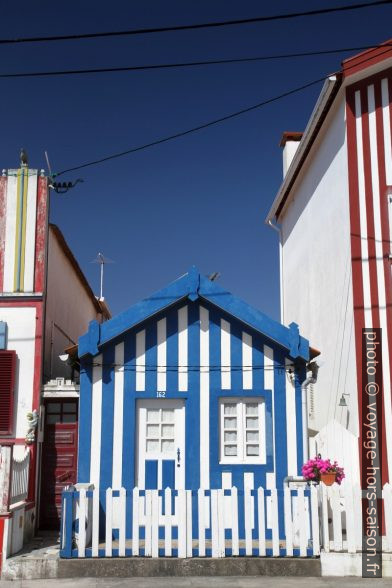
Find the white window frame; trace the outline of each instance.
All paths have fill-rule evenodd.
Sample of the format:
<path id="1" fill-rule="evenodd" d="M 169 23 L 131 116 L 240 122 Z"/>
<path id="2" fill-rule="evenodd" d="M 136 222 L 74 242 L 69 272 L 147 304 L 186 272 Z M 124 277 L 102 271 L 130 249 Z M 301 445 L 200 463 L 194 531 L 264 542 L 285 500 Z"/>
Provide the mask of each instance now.
<path id="1" fill-rule="evenodd" d="M 219 399 L 219 450 L 220 464 L 266 464 L 266 442 L 265 399 L 260 397 L 246 396 L 241 397 L 223 397 Z M 237 456 L 224 456 L 224 406 L 229 403 L 237 405 Z M 246 456 L 246 443 L 245 439 L 246 425 L 246 404 L 258 404 L 259 431 L 259 456 Z"/>

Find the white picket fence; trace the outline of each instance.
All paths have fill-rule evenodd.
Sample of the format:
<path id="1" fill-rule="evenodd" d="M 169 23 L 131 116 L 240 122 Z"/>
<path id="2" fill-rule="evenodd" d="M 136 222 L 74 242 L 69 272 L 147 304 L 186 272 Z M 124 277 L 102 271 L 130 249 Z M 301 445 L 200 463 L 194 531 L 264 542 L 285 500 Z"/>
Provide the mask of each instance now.
<path id="1" fill-rule="evenodd" d="M 362 551 L 361 491 L 359 485 L 345 483 L 328 487 L 323 484 L 305 487 L 265 490 L 261 488 L 239 492 L 237 488 L 193 491 L 189 490 L 127 490 L 123 488 L 117 491 L 82 490 L 68 489 L 63 495 L 61 542 L 61 557 L 121 557 L 128 556 L 163 557 L 206 557 L 246 556 L 301 557 L 318 556 L 320 551 L 357 553 Z M 386 484 L 383 489 L 385 532 L 383 539 L 383 552 L 392 552 L 392 485 Z"/>
<path id="2" fill-rule="evenodd" d="M 359 484 L 351 484 L 344 482 L 341 487 L 336 484 L 330 487 L 321 484 L 319 491 L 321 526 L 321 543 L 325 552 L 341 552 L 356 553 L 362 551 L 362 524 L 361 501 L 361 489 Z M 385 484 L 382 493 L 384 507 L 385 527 L 385 534 L 382 538 L 382 546 L 383 552 L 392 552 L 392 488 L 391 484 Z"/>
<path id="3" fill-rule="evenodd" d="M 317 486 L 266 490 L 262 489 L 239 491 L 234 487 L 229 490 L 220 489 L 191 491 L 187 490 L 143 490 L 109 489 L 104 493 L 97 490 L 68 490 L 63 493 L 63 506 L 60 555 L 64 557 L 102 557 L 123 556 L 167 557 L 176 556 L 180 558 L 192 557 L 259 556 L 295 556 L 304 557 L 318 555 L 320 551 L 319 528 L 319 499 Z"/>
<path id="4" fill-rule="evenodd" d="M 27 499 L 28 494 L 29 473 L 30 457 L 30 451 L 27 447 L 23 456 L 19 459 L 12 457 L 11 478 L 11 487 L 10 506 Z"/>

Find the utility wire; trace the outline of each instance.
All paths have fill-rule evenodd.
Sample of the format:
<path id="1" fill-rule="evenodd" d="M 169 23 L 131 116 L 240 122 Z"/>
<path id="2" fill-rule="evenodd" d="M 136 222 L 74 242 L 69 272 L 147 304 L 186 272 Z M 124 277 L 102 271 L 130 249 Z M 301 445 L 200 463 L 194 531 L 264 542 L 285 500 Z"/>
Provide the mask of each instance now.
<path id="1" fill-rule="evenodd" d="M 201 130 L 221 123 L 257 109 L 312 86 L 324 80 L 325 76 L 296 88 L 256 104 L 235 112 L 184 131 L 153 141 L 149 143 L 92 161 L 55 173 L 54 173 L 52 177 L 57 177 L 63 174 L 95 165 L 114 159 L 152 147 L 196 132 Z"/>
<path id="2" fill-rule="evenodd" d="M 137 35 L 181 31 L 222 27 L 280 20 L 285 20 L 302 17 L 314 16 L 331 13 L 356 10 L 375 6 L 391 4 L 392 0 L 377 0 L 377 1 L 333 7 L 328 7 L 309 11 L 270 15 L 241 19 L 192 24 L 175 25 L 164 27 L 157 27 L 93 33 L 74 34 L 38 37 L 16 38 L 0 39 L 0 44 L 11 44 L 64 41 L 72 40 Z"/>
<path id="3" fill-rule="evenodd" d="M 190 62 L 186 62 L 163 64 L 156 64 L 132 66 L 80 69 L 61 70 L 32 72 L 26 72 L 6 73 L 0 74 L 0 78 L 47 77 L 88 74 L 109 73 L 133 71 L 156 70 L 161 69 L 184 68 L 213 65 L 243 63 L 295 58 L 332 54 L 377 48 L 380 45 L 368 45 L 356 47 L 325 50 L 320 50 L 296 53 L 281 54 L 239 58 L 233 58 Z M 392 46 L 392 43 L 384 43 L 383 46 Z"/>
<path id="4" fill-rule="evenodd" d="M 151 147 L 159 145 L 213 126 L 232 119 L 262 107 L 315 85 L 325 80 L 329 76 L 324 76 L 317 79 L 285 92 L 276 96 L 227 115 L 192 128 L 151 142 L 143 145 L 139 146 L 76 166 L 52 174 L 53 179 L 54 178 L 66 173 L 92 166 L 133 153 L 144 150 Z M 345 72 L 352 67 L 356 67 L 374 58 L 372 56 L 365 59 L 345 68 Z M 389 46 L 385 50 L 379 53 L 380 56 L 390 51 Z"/>

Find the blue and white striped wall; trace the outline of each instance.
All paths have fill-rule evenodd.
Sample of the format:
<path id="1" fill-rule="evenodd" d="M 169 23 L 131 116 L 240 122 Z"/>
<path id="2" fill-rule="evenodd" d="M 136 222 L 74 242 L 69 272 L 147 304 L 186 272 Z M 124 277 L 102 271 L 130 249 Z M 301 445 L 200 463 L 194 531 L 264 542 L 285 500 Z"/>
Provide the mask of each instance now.
<path id="1" fill-rule="evenodd" d="M 288 372 L 292 363 L 287 349 L 206 300 L 198 298 L 194 302 L 184 299 L 124 332 L 101 346 L 97 355 L 84 355 L 81 360 L 80 411 L 78 473 L 78 482 L 90 482 L 101 489 L 126 487 L 133 488 L 135 480 L 136 436 L 136 401 L 140 398 L 156 398 L 158 393 L 165 393 L 165 398 L 182 398 L 185 402 L 185 445 L 186 459 L 185 486 L 189 489 L 251 485 L 268 487 L 281 486 L 285 476 L 300 474 L 303 453 L 302 440 L 301 383 L 306 375 L 303 362 L 294 379 Z M 258 465 L 219 465 L 219 433 L 218 410 L 219 398 L 229 396 L 255 396 L 264 398 L 266 410 L 266 463 Z"/>

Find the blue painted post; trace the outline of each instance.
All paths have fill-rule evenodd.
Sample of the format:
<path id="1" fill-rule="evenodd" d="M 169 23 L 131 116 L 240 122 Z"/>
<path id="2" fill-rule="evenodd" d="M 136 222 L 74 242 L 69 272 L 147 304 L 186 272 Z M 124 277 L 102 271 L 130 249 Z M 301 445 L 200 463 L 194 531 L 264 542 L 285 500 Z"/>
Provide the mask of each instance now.
<path id="1" fill-rule="evenodd" d="M 64 536 L 64 543 L 60 552 L 60 556 L 63 558 L 72 558 L 73 531 L 73 504 L 74 490 L 67 490 L 63 492 L 63 504 L 62 515 L 63 523 L 62 523 L 65 527 L 65 533 L 61 535 Z"/>

